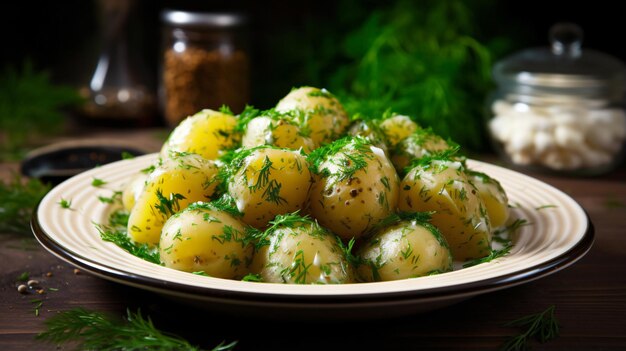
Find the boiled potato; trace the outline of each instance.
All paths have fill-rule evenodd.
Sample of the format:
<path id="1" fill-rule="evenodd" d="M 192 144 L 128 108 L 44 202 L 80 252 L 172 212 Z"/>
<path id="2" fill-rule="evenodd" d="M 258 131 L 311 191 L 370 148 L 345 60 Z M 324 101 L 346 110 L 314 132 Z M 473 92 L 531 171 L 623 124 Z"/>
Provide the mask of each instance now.
<path id="1" fill-rule="evenodd" d="M 288 213 L 303 209 L 307 201 L 312 178 L 306 159 L 300 152 L 287 149 L 282 149 L 266 146 L 262 146 L 251 149 L 245 149 L 239 152 L 239 156 L 233 162 L 233 176 L 228 186 L 228 191 L 234 200 L 239 211 L 243 212 L 243 222 L 260 229 L 265 227 L 269 221 L 279 214 Z"/>
<path id="2" fill-rule="evenodd" d="M 389 148 L 393 148 L 400 142 L 420 128 L 410 117 L 402 115 L 393 115 L 381 121 L 379 125 L 386 138 Z"/>
<path id="3" fill-rule="evenodd" d="M 312 87 L 302 87 L 292 91 L 279 102 L 276 107 L 277 112 L 290 113 L 295 122 L 305 129 L 311 139 L 318 145 L 329 143 L 336 139 L 343 134 L 349 123 L 349 118 L 343 107 L 337 99 L 330 93 L 324 89 L 320 89 Z"/>
<path id="4" fill-rule="evenodd" d="M 301 129 L 296 125 L 283 118 L 274 118 L 267 116 L 259 116 L 249 121 L 247 125 L 246 130 L 242 138 L 242 146 L 248 148 L 263 145 L 272 145 L 278 147 L 296 150 L 301 149 L 306 153 L 310 153 L 316 146 L 312 139 L 302 133 Z"/>
<path id="5" fill-rule="evenodd" d="M 158 244 L 163 224 L 173 214 L 183 209 L 193 202 L 207 200 L 214 194 L 217 183 L 216 178 L 218 170 L 214 162 L 205 159 L 199 155 L 173 153 L 158 166 L 148 175 L 143 192 L 138 198 L 130 213 L 128 224 L 128 233 L 135 242 L 154 245 Z"/>
<path id="6" fill-rule="evenodd" d="M 452 149 L 456 145 L 452 145 L 442 138 L 434 133 L 429 129 L 418 129 L 395 146 L 391 153 L 392 155 L 391 160 L 399 174 L 404 174 L 404 169 L 414 160 L 446 150 Z"/>
<path id="7" fill-rule="evenodd" d="M 491 230 L 485 207 L 478 194 L 477 190 L 467 177 L 460 162 L 449 160 L 432 160 L 428 163 L 416 166 L 405 176 L 400 186 L 400 200 L 397 207 L 402 211 L 415 212 L 435 211 L 431 221 L 442 233 L 449 245 L 455 260 L 464 260 L 478 258 L 486 256 L 491 253 Z"/>
<path id="8" fill-rule="evenodd" d="M 387 153 L 388 149 L 385 141 L 385 137 L 382 131 L 378 125 L 377 121 L 371 120 L 358 120 L 353 123 L 348 130 L 348 135 L 355 136 L 360 136 L 368 140 L 372 145 L 380 148 Z"/>
<path id="9" fill-rule="evenodd" d="M 133 176 L 129 182 L 124 188 L 122 192 L 122 203 L 125 210 L 129 211 L 133 208 L 136 201 L 142 195 L 143 191 L 148 174 L 143 172 L 139 172 Z"/>
<path id="10" fill-rule="evenodd" d="M 446 241 L 438 230 L 428 223 L 405 220 L 381 230 L 366 241 L 359 251 L 358 255 L 362 262 L 359 268 L 359 275 L 366 281 L 389 281 L 417 277 L 450 271 L 452 270 L 452 257 Z"/>
<path id="11" fill-rule="evenodd" d="M 359 238 L 380 221 L 391 214 L 395 210 L 398 199 L 399 180 L 394 168 L 381 149 L 371 145 L 366 139 L 359 137 L 341 139 L 312 153 L 310 158 L 316 175 L 314 184 L 311 190 L 310 201 L 310 212 L 320 223 L 345 240 L 353 238 Z"/>
<path id="12" fill-rule="evenodd" d="M 205 109 L 183 120 L 173 131 L 164 145 L 161 151 L 162 157 L 167 157 L 170 151 L 196 153 L 207 159 L 212 160 L 216 159 L 226 151 L 233 148 L 239 143 L 240 139 L 239 135 L 234 131 L 237 124 L 237 118 L 233 115 L 212 110 Z"/>
<path id="13" fill-rule="evenodd" d="M 264 282 L 296 284 L 331 284 L 350 283 L 353 279 L 352 268 L 349 263 L 337 237 L 314 221 L 294 214 L 277 216 L 266 235 L 265 243 L 254 256 L 253 271 L 258 272 Z"/>
<path id="14" fill-rule="evenodd" d="M 497 228 L 505 225 L 508 219 L 509 215 L 508 196 L 498 181 L 483 173 L 471 170 L 467 170 L 466 173 L 477 189 L 480 197 L 484 203 L 489 220 L 492 228 Z"/>
<path id="15" fill-rule="evenodd" d="M 240 279 L 249 272 L 248 267 L 252 260 L 253 246 L 250 242 L 245 225 L 238 219 L 224 211 L 205 203 L 196 203 L 169 218 L 163 227 L 160 237 L 159 253 L 162 263 L 167 267 L 188 272 L 202 272 L 213 277 L 232 279 Z"/>

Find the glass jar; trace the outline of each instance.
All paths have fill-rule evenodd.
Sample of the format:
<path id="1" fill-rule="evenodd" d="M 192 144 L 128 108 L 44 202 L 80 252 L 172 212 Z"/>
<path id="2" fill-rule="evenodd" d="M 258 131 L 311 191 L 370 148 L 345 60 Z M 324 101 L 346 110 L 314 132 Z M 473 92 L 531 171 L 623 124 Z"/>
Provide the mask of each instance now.
<path id="1" fill-rule="evenodd" d="M 162 13 L 163 35 L 159 93 L 160 106 L 166 122 L 169 126 L 175 126 L 183 119 L 203 109 L 218 109 L 222 106 L 227 106 L 234 112 L 242 111 L 249 99 L 249 58 L 246 46 L 245 33 L 246 19 L 243 15 L 231 13 L 202 13 L 167 10 Z"/>
<path id="2" fill-rule="evenodd" d="M 157 111 L 157 103 L 154 88 L 150 83 L 150 78 L 144 68 L 145 64 L 140 59 L 140 52 L 134 45 L 131 39 L 132 29 L 131 25 L 137 16 L 136 9 L 138 4 L 137 0 L 98 0 L 103 42 L 97 64 L 88 83 L 79 88 L 79 92 L 84 99 L 84 103 L 77 112 L 81 122 L 91 125 L 103 125 L 115 127 L 144 127 L 152 124 Z"/>
<path id="3" fill-rule="evenodd" d="M 529 49 L 515 54 L 494 65 L 493 74 L 498 89 L 489 99 L 490 118 L 487 126 L 495 149 L 509 164 L 534 170 L 555 172 L 560 174 L 583 175 L 597 175 L 611 170 L 622 162 L 626 143 L 626 115 L 624 109 L 626 72 L 624 64 L 615 58 L 600 52 L 581 48 L 583 31 L 575 24 L 561 23 L 552 27 L 550 31 L 551 47 Z"/>

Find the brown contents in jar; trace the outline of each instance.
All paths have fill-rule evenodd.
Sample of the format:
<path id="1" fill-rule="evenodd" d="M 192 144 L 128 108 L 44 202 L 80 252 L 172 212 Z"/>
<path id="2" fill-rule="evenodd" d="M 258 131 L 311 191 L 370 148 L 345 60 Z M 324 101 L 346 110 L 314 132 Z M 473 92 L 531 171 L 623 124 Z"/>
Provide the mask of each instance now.
<path id="1" fill-rule="evenodd" d="M 233 112 L 241 112 L 248 100 L 249 85 L 248 78 L 248 58 L 245 52 L 238 50 L 231 53 L 224 53 L 217 49 L 213 50 L 206 50 L 189 46 L 184 52 L 177 52 L 171 48 L 165 52 L 163 78 L 165 93 L 164 111 L 166 122 L 171 125 L 176 125 L 183 119 L 205 108 L 217 109 L 223 105 L 230 107 Z"/>

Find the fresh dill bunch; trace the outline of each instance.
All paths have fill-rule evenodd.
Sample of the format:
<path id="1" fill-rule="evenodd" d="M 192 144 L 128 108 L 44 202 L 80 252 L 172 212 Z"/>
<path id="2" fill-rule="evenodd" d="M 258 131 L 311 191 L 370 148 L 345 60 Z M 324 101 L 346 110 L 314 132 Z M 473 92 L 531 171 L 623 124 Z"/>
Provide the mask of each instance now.
<path id="1" fill-rule="evenodd" d="M 526 329 L 519 334 L 511 338 L 502 346 L 501 350 L 506 351 L 515 351 L 528 350 L 530 347 L 530 340 L 535 339 L 542 343 L 552 340 L 559 336 L 559 326 L 558 321 L 555 315 L 555 306 L 553 305 L 544 311 L 539 313 L 528 315 L 505 324 L 505 326 L 512 326 Z"/>
<path id="2" fill-rule="evenodd" d="M 462 0 L 442 1 L 426 0 L 420 1 L 404 0 L 371 2 L 367 3 L 351 0 L 336 1 L 335 14 L 332 21 L 305 23 L 304 33 L 297 36 L 285 34 L 269 52 L 280 53 L 281 60 L 276 63 L 283 69 L 295 71 L 290 75 L 296 79 L 313 85 L 324 86 L 334 93 L 342 103 L 349 115 L 359 115 L 362 119 L 378 118 L 388 109 L 413 117 L 420 125 L 429 126 L 446 138 L 451 138 L 465 147 L 475 150 L 484 149 L 484 102 L 488 92 L 493 88 L 490 73 L 494 57 L 511 45 L 508 38 L 481 33 L 481 17 L 490 12 L 492 1 L 472 1 Z M 298 67 L 289 67 L 290 62 L 298 62 Z"/>
<path id="3" fill-rule="evenodd" d="M 127 315 L 123 322 L 113 320 L 102 313 L 91 311 L 81 308 L 77 308 L 57 314 L 45 321 L 47 329 L 38 335 L 36 339 L 57 344 L 72 342 L 77 343 L 77 349 L 108 351 L 120 350 L 199 351 L 203 350 L 178 336 L 160 331 L 154 325 L 150 318 L 144 318 L 139 312 L 135 313 L 127 311 Z M 223 351 L 232 350 L 237 342 L 226 344 L 222 342 L 211 350 L 216 351 Z"/>
<path id="4" fill-rule="evenodd" d="M 40 180 L 33 178 L 25 180 L 17 174 L 9 182 L 0 181 L 0 232 L 4 232 L 24 234 L 30 234 L 30 220 L 34 209 L 37 204 L 50 189 L 50 185 L 44 184 Z"/>
<path id="5" fill-rule="evenodd" d="M 23 155 L 25 144 L 42 135 L 57 132 L 61 127 L 65 117 L 61 108 L 75 106 L 82 102 L 77 91 L 68 87 L 51 84 L 49 76 L 46 72 L 37 72 L 30 61 L 26 61 L 19 70 L 12 67 L 7 67 L 0 73 L 0 159 L 18 159 Z"/>

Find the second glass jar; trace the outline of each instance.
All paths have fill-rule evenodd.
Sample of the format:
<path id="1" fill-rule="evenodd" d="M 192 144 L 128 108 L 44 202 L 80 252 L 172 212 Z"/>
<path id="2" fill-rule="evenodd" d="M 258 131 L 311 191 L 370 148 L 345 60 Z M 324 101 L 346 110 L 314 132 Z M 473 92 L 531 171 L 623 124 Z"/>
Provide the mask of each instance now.
<path id="1" fill-rule="evenodd" d="M 623 161 L 626 142 L 626 119 L 624 93 L 626 78 L 624 64 L 611 56 L 595 51 L 581 48 L 582 32 L 579 27 L 571 24 L 557 24 L 550 31 L 551 47 L 525 50 L 497 63 L 494 68 L 494 76 L 498 89 L 489 101 L 490 117 L 487 126 L 496 150 L 510 165 L 541 171 L 572 175 L 597 175 L 610 171 Z"/>
<path id="2" fill-rule="evenodd" d="M 159 93 L 161 110 L 168 125 L 175 126 L 183 119 L 205 108 L 218 109 L 222 106 L 227 106 L 234 112 L 241 112 L 249 99 L 249 59 L 246 40 L 246 19 L 242 14 L 224 13 L 201 13 L 167 10 L 162 13 L 163 37 Z"/>

